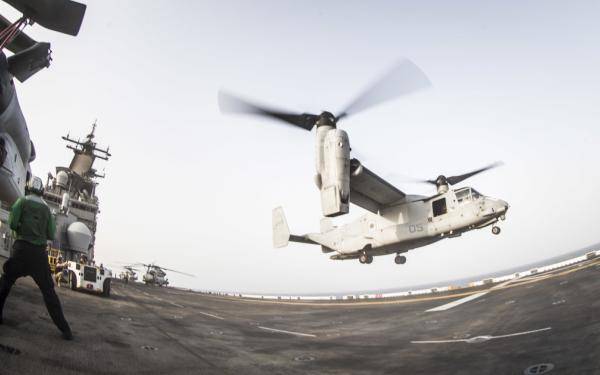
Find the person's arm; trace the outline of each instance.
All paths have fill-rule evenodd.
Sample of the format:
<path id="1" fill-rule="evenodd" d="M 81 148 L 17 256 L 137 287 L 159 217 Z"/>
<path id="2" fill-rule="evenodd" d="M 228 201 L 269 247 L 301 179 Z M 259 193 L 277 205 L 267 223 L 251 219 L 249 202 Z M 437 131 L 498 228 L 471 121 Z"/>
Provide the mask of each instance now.
<path id="1" fill-rule="evenodd" d="M 14 231 L 17 231 L 20 225 L 22 211 L 22 207 L 24 199 L 25 198 L 19 198 L 13 205 L 10 212 L 9 217 L 9 224 L 10 228 Z"/>
<path id="2" fill-rule="evenodd" d="M 55 236 L 56 229 L 56 225 L 54 216 L 51 211 L 50 211 L 47 231 L 48 229 L 47 238 L 49 240 L 54 240 Z"/>

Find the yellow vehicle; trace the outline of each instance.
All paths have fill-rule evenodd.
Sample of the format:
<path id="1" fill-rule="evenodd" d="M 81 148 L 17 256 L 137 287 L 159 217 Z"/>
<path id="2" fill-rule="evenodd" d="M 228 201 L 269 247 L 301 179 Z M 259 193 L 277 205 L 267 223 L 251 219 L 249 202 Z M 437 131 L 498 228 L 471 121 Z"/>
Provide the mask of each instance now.
<path id="1" fill-rule="evenodd" d="M 56 266 L 58 262 L 58 258 L 62 256 L 62 254 L 60 250 L 52 248 L 48 248 L 48 261 L 52 275 L 56 273 Z"/>

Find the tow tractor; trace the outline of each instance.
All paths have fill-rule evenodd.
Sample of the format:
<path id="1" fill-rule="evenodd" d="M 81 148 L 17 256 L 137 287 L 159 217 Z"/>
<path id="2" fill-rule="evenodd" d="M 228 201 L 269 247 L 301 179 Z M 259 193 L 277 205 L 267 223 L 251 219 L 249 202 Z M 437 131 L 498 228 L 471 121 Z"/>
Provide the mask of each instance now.
<path id="1" fill-rule="evenodd" d="M 72 290 L 84 290 L 99 293 L 106 297 L 110 296 L 112 272 L 111 270 L 93 265 L 88 265 L 73 261 L 68 261 L 67 264 L 68 277 L 66 280 Z M 59 249 L 49 248 L 48 253 L 49 263 L 52 274 L 56 274 L 56 266 L 61 253 Z"/>

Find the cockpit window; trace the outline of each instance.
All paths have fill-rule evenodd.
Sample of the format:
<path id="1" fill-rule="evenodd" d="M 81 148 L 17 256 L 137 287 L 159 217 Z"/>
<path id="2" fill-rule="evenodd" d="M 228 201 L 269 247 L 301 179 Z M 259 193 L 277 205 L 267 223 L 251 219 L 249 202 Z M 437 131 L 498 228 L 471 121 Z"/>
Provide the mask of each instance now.
<path id="1" fill-rule="evenodd" d="M 478 199 L 483 195 L 481 194 L 474 189 L 471 189 L 471 191 L 473 199 Z"/>
<path id="2" fill-rule="evenodd" d="M 455 192 L 457 200 L 457 201 L 459 204 L 463 202 L 468 201 L 471 199 L 471 189 L 469 188 L 464 188 L 459 190 L 458 190 Z"/>

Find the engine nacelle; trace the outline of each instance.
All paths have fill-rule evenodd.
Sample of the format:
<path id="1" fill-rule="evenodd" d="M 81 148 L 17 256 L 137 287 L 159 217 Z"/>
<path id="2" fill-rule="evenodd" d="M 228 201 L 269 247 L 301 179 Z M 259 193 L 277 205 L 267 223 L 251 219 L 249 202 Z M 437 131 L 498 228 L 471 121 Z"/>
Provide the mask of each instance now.
<path id="1" fill-rule="evenodd" d="M 327 130 L 325 134 L 321 134 L 322 142 L 319 142 L 321 148 L 317 157 L 317 165 L 320 178 L 320 184 L 322 211 L 323 215 L 327 217 L 332 217 L 348 213 L 349 209 L 350 183 L 350 146 L 348 136 L 344 130 L 334 129 Z"/>

